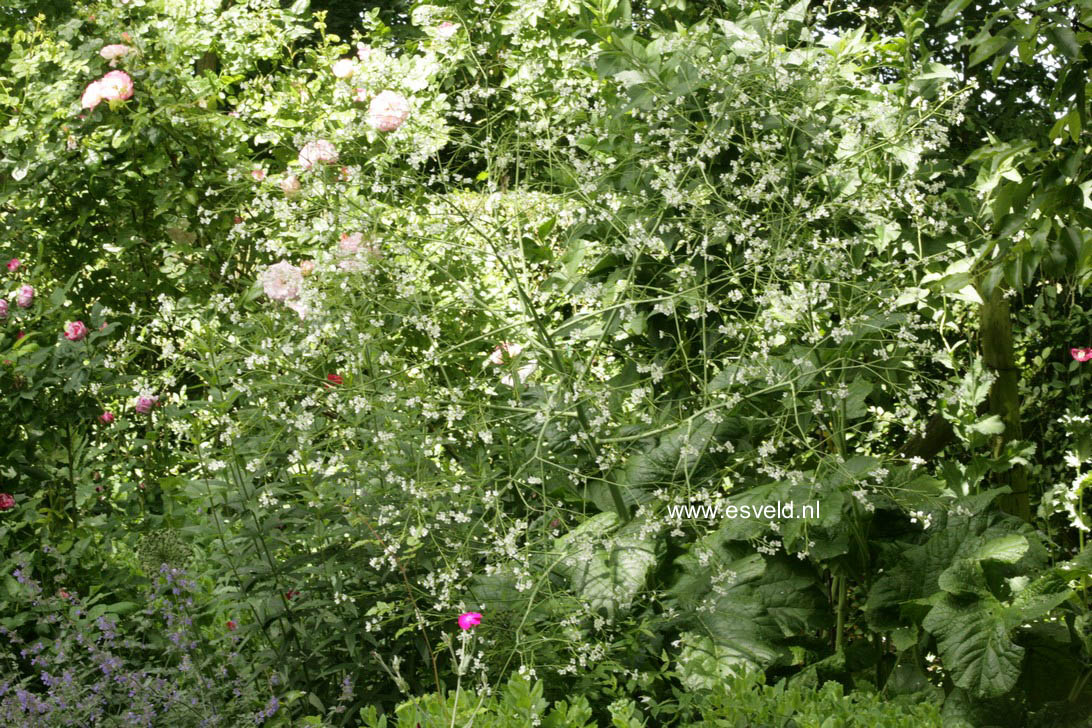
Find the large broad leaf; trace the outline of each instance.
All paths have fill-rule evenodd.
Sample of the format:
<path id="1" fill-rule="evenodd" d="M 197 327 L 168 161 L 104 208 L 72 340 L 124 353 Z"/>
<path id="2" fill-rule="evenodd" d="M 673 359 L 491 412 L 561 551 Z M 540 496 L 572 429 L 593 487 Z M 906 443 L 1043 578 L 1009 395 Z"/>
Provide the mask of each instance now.
<path id="1" fill-rule="evenodd" d="M 682 636 L 682 649 L 677 658 L 683 683 L 692 688 L 707 687 L 742 669 L 766 669 L 787 658 L 790 641 L 826 627 L 829 621 L 823 598 L 812 577 L 788 559 L 767 559 L 739 544 L 721 545 L 712 537 L 696 544 L 692 553 L 679 559 L 683 574 L 671 591 L 675 606 L 689 628 Z"/>
<path id="2" fill-rule="evenodd" d="M 648 500 L 655 488 L 682 481 L 694 484 L 699 472 L 707 473 L 706 463 L 711 446 L 719 443 L 731 426 L 727 421 L 718 425 L 703 417 L 693 420 L 685 421 L 662 436 L 656 445 L 649 450 L 631 455 L 623 465 L 609 474 L 607 480 L 621 484 L 626 502 L 640 504 Z M 603 511 L 614 510 L 605 482 L 591 487 L 591 498 Z"/>
<path id="3" fill-rule="evenodd" d="M 996 697 L 1009 691 L 1019 679 L 1024 649 L 1014 643 L 1010 637 L 1004 616 L 1004 607 L 993 598 L 979 599 L 965 604 L 947 594 L 929 613 L 923 623 L 924 628 L 937 637 L 940 656 L 945 667 L 951 674 L 954 684 L 981 698 Z"/>
<path id="4" fill-rule="evenodd" d="M 618 521 L 615 513 L 604 513 L 593 517 L 557 541 L 560 560 L 555 571 L 567 578 L 573 591 L 594 609 L 606 611 L 611 616 L 630 608 L 636 596 L 644 586 L 649 572 L 657 561 L 655 529 L 642 521 L 632 521 L 617 531 L 612 532 Z"/>

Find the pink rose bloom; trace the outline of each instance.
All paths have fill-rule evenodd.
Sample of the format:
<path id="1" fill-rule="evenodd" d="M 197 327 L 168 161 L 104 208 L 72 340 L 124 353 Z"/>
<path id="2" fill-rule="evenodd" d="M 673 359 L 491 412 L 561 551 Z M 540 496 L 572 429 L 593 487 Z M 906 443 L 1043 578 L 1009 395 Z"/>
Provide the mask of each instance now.
<path id="1" fill-rule="evenodd" d="M 357 57 L 362 61 L 367 61 L 374 51 L 369 45 L 362 44 L 358 46 Z"/>
<path id="2" fill-rule="evenodd" d="M 0 320 L 6 319 L 8 317 L 9 305 L 7 299 L 0 299 Z"/>
<path id="3" fill-rule="evenodd" d="M 14 497 L 10 494 L 6 493 L 0 493 L 0 510 L 7 510 L 15 506 L 15 501 Z"/>
<path id="4" fill-rule="evenodd" d="M 17 258 L 12 258 L 7 262 L 6 267 L 9 272 L 14 272 L 18 270 L 21 266 L 21 261 Z"/>
<path id="5" fill-rule="evenodd" d="M 110 411 L 104 411 L 98 418 L 102 423 L 107 424 L 111 424 L 115 419 L 115 415 Z"/>
<path id="6" fill-rule="evenodd" d="M 499 366 L 503 364 L 506 359 L 510 359 L 518 356 L 522 351 L 522 346 L 518 344 L 514 344 L 507 342 L 503 342 L 497 346 L 491 354 L 488 360 L 493 364 Z"/>
<path id="7" fill-rule="evenodd" d="M 35 291 L 33 287 L 29 285 L 24 285 L 19 290 L 16 297 L 16 302 L 19 307 L 24 308 L 29 308 L 33 303 L 35 295 Z"/>
<path id="8" fill-rule="evenodd" d="M 284 260 L 268 268 L 263 274 L 262 281 L 265 294 L 271 299 L 277 301 L 285 301 L 298 297 L 303 277 L 300 269 Z"/>
<path id="9" fill-rule="evenodd" d="M 352 76 L 355 70 L 355 63 L 352 59 L 344 58 L 335 62 L 332 67 L 332 72 L 335 77 L 340 79 L 344 79 Z"/>
<path id="10" fill-rule="evenodd" d="M 293 196 L 300 191 L 301 187 L 299 180 L 295 175 L 289 175 L 282 180 L 280 185 L 284 194 L 289 197 Z"/>
<path id="11" fill-rule="evenodd" d="M 141 414 L 148 414 L 157 403 L 158 397 L 156 396 L 152 396 L 142 395 L 137 398 L 134 405 L 135 411 Z"/>
<path id="12" fill-rule="evenodd" d="M 86 325 L 81 321 L 67 322 L 64 328 L 64 334 L 65 338 L 71 341 L 79 341 L 83 339 L 88 335 L 89 331 Z"/>
<path id="13" fill-rule="evenodd" d="M 111 71 L 104 76 L 100 81 L 102 99 L 107 101 L 116 100 L 126 100 L 132 97 L 134 92 L 134 86 L 131 77 L 123 71 Z"/>
<path id="14" fill-rule="evenodd" d="M 266 172 L 262 169 L 258 168 L 251 171 L 251 175 L 253 179 L 259 182 L 264 180 L 266 176 Z"/>
<path id="15" fill-rule="evenodd" d="M 92 110 L 102 101 L 102 92 L 99 81 L 94 81 L 87 86 L 81 98 L 81 107 Z"/>
<path id="16" fill-rule="evenodd" d="M 117 59 L 126 55 L 133 49 L 128 46 L 123 44 L 111 44 L 103 47 L 100 51 L 100 56 L 109 62 L 110 67 L 116 67 L 117 63 Z"/>
<path id="17" fill-rule="evenodd" d="M 482 614 L 475 612 L 462 613 L 458 618 L 459 627 L 463 630 L 468 630 L 479 625 L 482 619 Z"/>
<path id="18" fill-rule="evenodd" d="M 354 255 L 360 252 L 363 234 L 359 232 L 351 234 L 342 234 L 339 243 L 339 252 L 343 254 Z"/>
<path id="19" fill-rule="evenodd" d="M 368 122 L 377 130 L 383 132 L 393 131 L 400 127 L 408 117 L 410 112 L 409 104 L 406 98 L 397 92 L 385 90 L 372 99 L 368 113 Z"/>
<path id="20" fill-rule="evenodd" d="M 299 162 L 304 168 L 309 170 L 316 164 L 332 164 L 338 162 L 338 154 L 335 148 L 329 141 L 323 140 L 318 140 L 307 143 L 299 153 Z"/>
<path id="21" fill-rule="evenodd" d="M 437 26 L 436 31 L 438 37 L 445 40 L 450 38 L 457 32 L 459 25 L 448 21 L 444 21 Z"/>
<path id="22" fill-rule="evenodd" d="M 1086 348 L 1072 348 L 1070 351 L 1072 358 L 1078 362 L 1086 362 L 1092 359 L 1092 349 Z"/>

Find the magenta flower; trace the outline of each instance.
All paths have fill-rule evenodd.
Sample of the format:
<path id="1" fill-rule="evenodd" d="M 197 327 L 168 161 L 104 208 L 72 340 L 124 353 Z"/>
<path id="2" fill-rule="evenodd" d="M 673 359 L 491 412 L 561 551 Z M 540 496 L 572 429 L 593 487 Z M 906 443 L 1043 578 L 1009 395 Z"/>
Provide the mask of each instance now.
<path id="1" fill-rule="evenodd" d="M 479 625 L 482 619 L 482 614 L 475 612 L 462 613 L 458 618 L 459 627 L 463 630 L 469 630 Z"/>
<path id="2" fill-rule="evenodd" d="M 21 266 L 21 261 L 17 258 L 13 258 L 8 261 L 6 265 L 9 272 L 14 272 L 18 270 Z"/>
<path id="3" fill-rule="evenodd" d="M 1071 348 L 1070 352 L 1073 359 L 1079 362 L 1086 362 L 1092 360 L 1092 348 Z"/>
<path id="4" fill-rule="evenodd" d="M 157 403 L 158 397 L 156 396 L 152 396 L 142 395 L 137 398 L 134 407 L 135 411 L 141 414 L 148 414 Z"/>
<path id="5" fill-rule="evenodd" d="M 24 308 L 29 308 L 33 303 L 35 295 L 35 289 L 29 285 L 24 285 L 19 290 L 16 297 L 16 302 L 19 307 Z"/>
<path id="6" fill-rule="evenodd" d="M 64 329 L 64 334 L 65 338 L 71 341 L 79 341 L 83 339 L 88 335 L 89 331 L 86 325 L 81 321 L 67 322 Z"/>
<path id="7" fill-rule="evenodd" d="M 15 506 L 15 501 L 14 497 L 10 494 L 6 493 L 0 493 L 0 510 L 7 510 Z"/>
<path id="8" fill-rule="evenodd" d="M 115 419 L 115 415 L 110 411 L 104 411 L 98 418 L 102 423 L 107 424 L 111 424 Z"/>
<path id="9" fill-rule="evenodd" d="M 6 299 L 0 299 L 0 320 L 6 319 L 8 317 L 9 305 Z"/>

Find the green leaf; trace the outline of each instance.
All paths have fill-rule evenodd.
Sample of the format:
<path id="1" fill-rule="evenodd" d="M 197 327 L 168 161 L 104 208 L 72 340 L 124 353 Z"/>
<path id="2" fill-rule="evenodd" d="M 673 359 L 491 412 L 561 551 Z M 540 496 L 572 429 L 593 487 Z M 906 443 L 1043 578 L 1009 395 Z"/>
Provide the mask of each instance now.
<path id="1" fill-rule="evenodd" d="M 976 45 L 970 57 L 969 67 L 973 67 L 983 62 L 991 57 L 1007 45 L 1012 42 L 1008 37 L 1001 35 L 996 36 L 990 36 L 984 41 Z"/>
<path id="2" fill-rule="evenodd" d="M 1009 534 L 989 541 L 980 547 L 974 554 L 974 558 L 981 560 L 991 560 L 1006 563 L 1016 563 L 1026 552 L 1029 546 L 1027 539 L 1021 534 Z"/>
<path id="3" fill-rule="evenodd" d="M 1004 432 L 1004 424 L 999 415 L 991 415 L 969 425 L 969 429 L 984 435 L 998 435 Z"/>
<path id="4" fill-rule="evenodd" d="M 612 536 L 606 533 L 617 524 L 618 519 L 615 513 L 602 513 L 593 517 L 577 528 L 557 540 L 558 552 L 566 555 L 555 570 L 568 579 L 572 588 L 594 610 L 603 610 L 612 616 L 630 608 L 634 599 L 644 586 L 649 572 L 656 563 L 656 543 L 653 537 L 647 534 L 647 523 L 632 521 Z"/>
<path id="5" fill-rule="evenodd" d="M 937 27 L 942 26 L 950 22 L 970 4 L 972 0 L 952 0 L 943 10 L 937 20 Z"/>
<path id="6" fill-rule="evenodd" d="M 940 656 L 955 685 L 968 690 L 978 698 L 999 697 L 1014 687 L 1019 677 L 1024 650 L 1010 639 L 1001 611 L 1001 605 L 991 598 L 979 600 L 964 604 L 949 596 L 931 609 L 922 626 L 937 637 Z"/>

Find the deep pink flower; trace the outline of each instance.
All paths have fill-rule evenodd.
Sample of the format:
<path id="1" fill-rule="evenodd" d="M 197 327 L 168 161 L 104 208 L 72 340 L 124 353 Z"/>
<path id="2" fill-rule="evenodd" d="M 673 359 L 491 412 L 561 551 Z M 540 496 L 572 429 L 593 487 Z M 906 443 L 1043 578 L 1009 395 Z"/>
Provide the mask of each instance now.
<path id="1" fill-rule="evenodd" d="M 17 258 L 13 258 L 8 261 L 6 265 L 9 272 L 13 272 L 17 270 L 21 267 L 21 261 Z"/>
<path id="2" fill-rule="evenodd" d="M 29 308 L 33 303 L 35 295 L 35 289 L 29 285 L 24 285 L 19 290 L 16 297 L 16 302 L 19 307 L 24 308 Z"/>
<path id="3" fill-rule="evenodd" d="M 7 510 L 15 506 L 15 501 L 14 497 L 10 494 L 6 493 L 0 493 L 0 510 Z"/>
<path id="4" fill-rule="evenodd" d="M 115 419 L 115 415 L 110 411 L 104 411 L 98 418 L 102 423 L 107 424 L 111 424 Z"/>
<path id="5" fill-rule="evenodd" d="M 1070 352 L 1073 359 L 1079 362 L 1086 362 L 1092 360 L 1092 348 L 1071 348 Z"/>
<path id="6" fill-rule="evenodd" d="M 156 404 L 158 397 L 142 395 L 137 398 L 134 407 L 135 411 L 141 414 L 148 414 Z"/>
<path id="7" fill-rule="evenodd" d="M 468 630 L 479 625 L 482 619 L 482 614 L 475 612 L 462 613 L 458 618 L 458 623 L 460 628 L 464 630 Z"/>
<path id="8" fill-rule="evenodd" d="M 6 299 L 0 299 L 0 320 L 6 319 L 8 317 L 9 305 Z"/>
<path id="9" fill-rule="evenodd" d="M 64 333 L 65 338 L 71 341 L 79 341 L 83 339 L 88 335 L 89 331 L 86 325 L 81 321 L 67 322 L 65 326 Z"/>
<path id="10" fill-rule="evenodd" d="M 233 620 L 229 620 L 226 622 L 226 626 L 228 630 L 233 631 L 237 628 L 237 623 Z"/>
<path id="11" fill-rule="evenodd" d="M 21 330 L 20 330 L 16 336 L 16 340 L 22 339 L 25 335 L 25 331 Z"/>
<path id="12" fill-rule="evenodd" d="M 327 382 L 328 382 L 325 386 L 329 388 L 336 385 L 341 385 L 344 381 L 342 377 L 336 374 L 328 374 L 327 377 Z"/>

